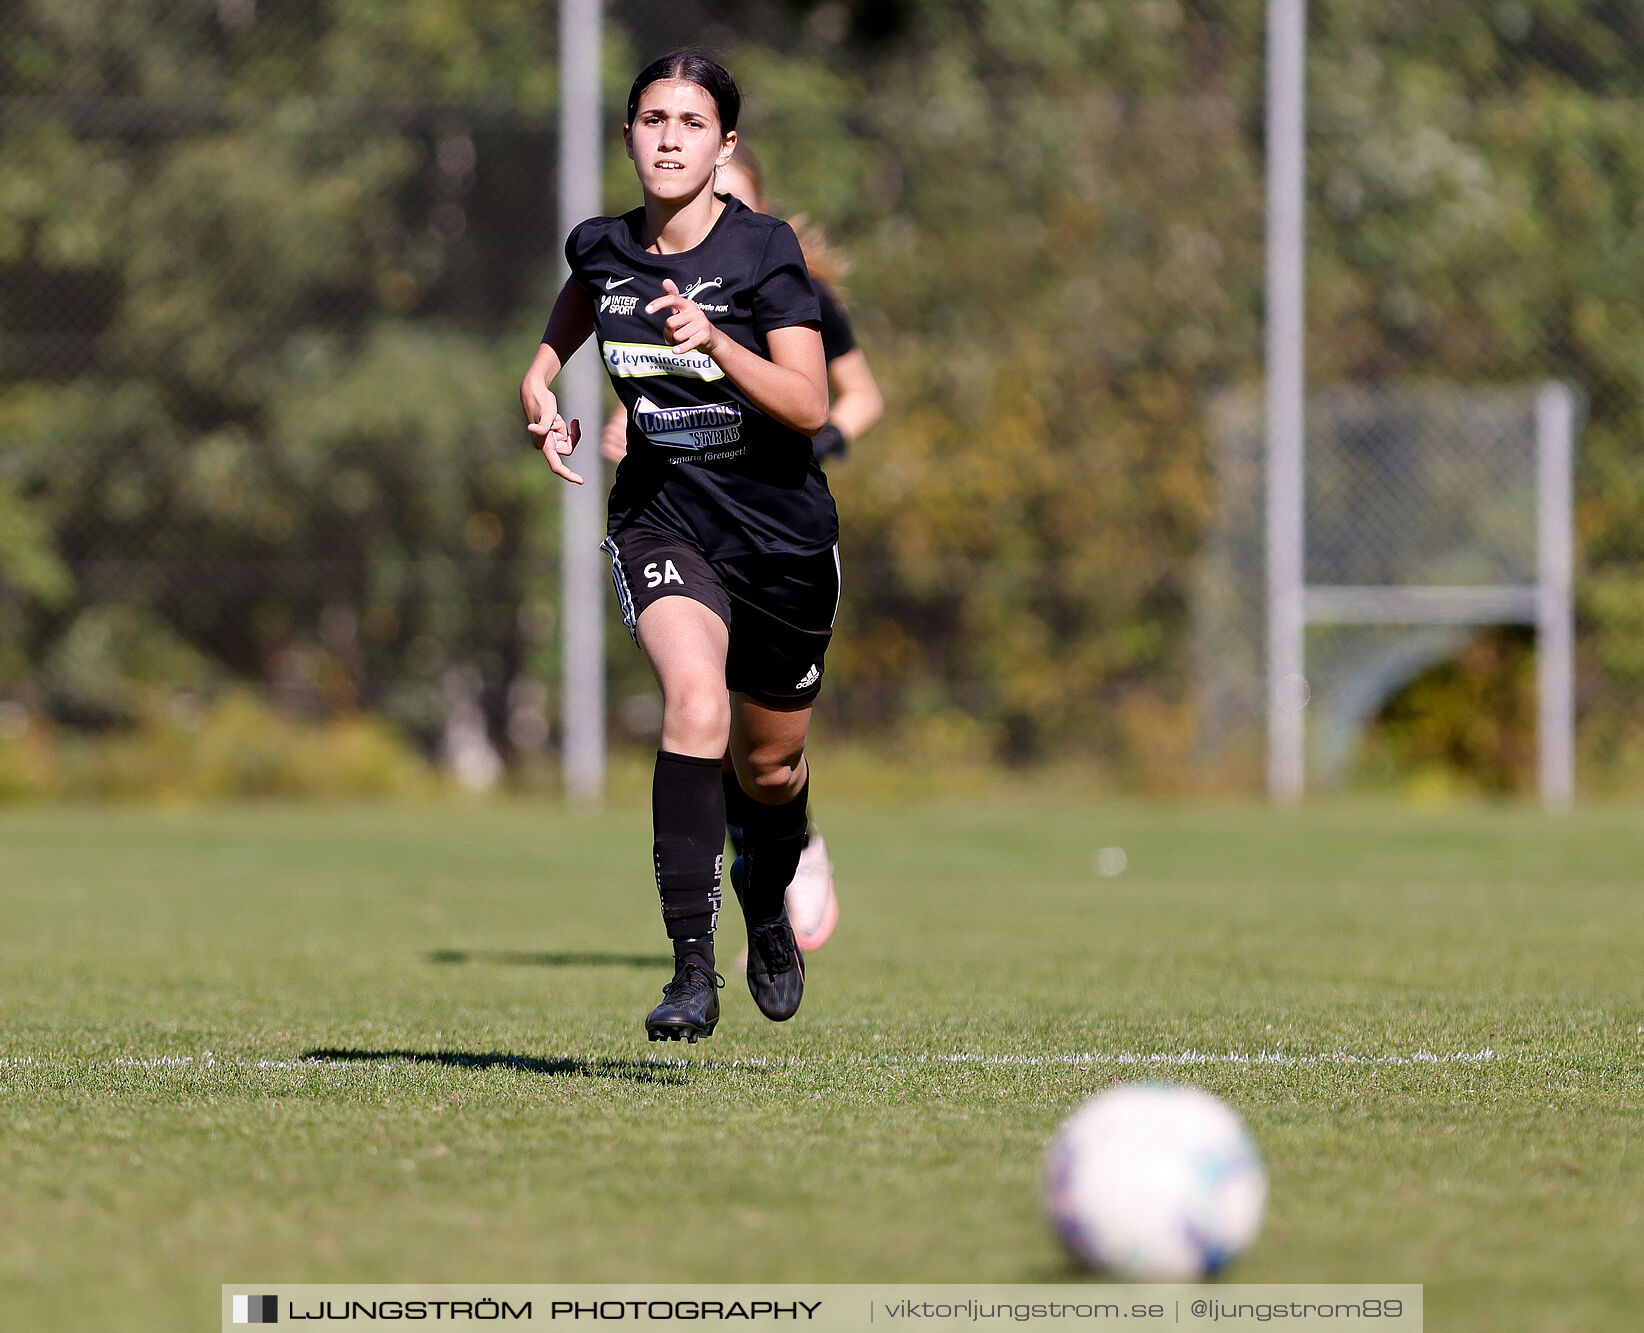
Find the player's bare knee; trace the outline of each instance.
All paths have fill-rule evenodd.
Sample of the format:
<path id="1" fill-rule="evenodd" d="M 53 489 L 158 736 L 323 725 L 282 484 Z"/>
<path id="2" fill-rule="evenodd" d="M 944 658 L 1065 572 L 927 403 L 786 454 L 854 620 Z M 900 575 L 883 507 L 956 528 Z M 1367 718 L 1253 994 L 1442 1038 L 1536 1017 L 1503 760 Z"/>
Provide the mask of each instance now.
<path id="1" fill-rule="evenodd" d="M 753 788 L 749 794 L 756 800 L 769 804 L 781 804 L 792 798 L 800 784 L 802 751 L 794 752 L 773 749 L 755 749 L 748 757 L 747 772 Z"/>
<path id="2" fill-rule="evenodd" d="M 664 699 L 663 730 L 668 748 L 695 754 L 722 753 L 729 737 L 731 709 L 722 691 L 698 690 L 677 692 Z"/>

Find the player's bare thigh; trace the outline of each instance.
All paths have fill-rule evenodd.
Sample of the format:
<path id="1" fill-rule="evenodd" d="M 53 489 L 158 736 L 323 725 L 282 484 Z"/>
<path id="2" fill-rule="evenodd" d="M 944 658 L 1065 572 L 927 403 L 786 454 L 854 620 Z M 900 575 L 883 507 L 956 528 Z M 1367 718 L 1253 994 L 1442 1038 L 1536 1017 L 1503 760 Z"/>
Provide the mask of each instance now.
<path id="1" fill-rule="evenodd" d="M 731 703 L 724 679 L 729 631 L 721 617 L 703 603 L 686 596 L 666 596 L 655 601 L 637 616 L 635 635 L 657 679 L 663 697 L 662 750 L 704 758 L 716 758 L 724 754 L 731 735 Z"/>

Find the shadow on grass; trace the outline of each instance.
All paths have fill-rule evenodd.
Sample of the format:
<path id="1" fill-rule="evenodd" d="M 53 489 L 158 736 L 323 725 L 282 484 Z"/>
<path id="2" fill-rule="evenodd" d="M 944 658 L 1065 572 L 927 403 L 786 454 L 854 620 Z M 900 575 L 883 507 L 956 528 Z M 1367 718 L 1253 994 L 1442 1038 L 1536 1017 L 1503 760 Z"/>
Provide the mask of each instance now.
<path id="1" fill-rule="evenodd" d="M 426 961 L 437 964 L 459 964 L 475 962 L 547 967 L 601 966 L 643 968 L 672 968 L 673 956 L 587 952 L 541 952 L 487 949 L 468 950 L 458 949 L 429 950 L 424 956 Z"/>
<path id="2" fill-rule="evenodd" d="M 600 1059 L 590 1060 L 568 1057 L 541 1059 L 498 1052 L 482 1053 L 455 1051 L 376 1050 L 348 1048 L 318 1048 L 303 1052 L 304 1060 L 366 1062 L 372 1061 L 422 1063 L 477 1070 L 504 1069 L 556 1077 L 583 1077 L 616 1079 L 648 1084 L 681 1084 L 695 1068 L 694 1062 L 683 1061 L 667 1064 L 644 1060 Z"/>
<path id="3" fill-rule="evenodd" d="M 1112 1287 L 1123 1287 L 1141 1279 L 1129 1279 L 1106 1270 L 1095 1269 L 1074 1259 L 1065 1253 L 1028 1266 L 1019 1274 L 1009 1280 L 1016 1283 L 1035 1285 L 1083 1285 L 1095 1288 Z M 1211 1286 L 1231 1282 L 1228 1268 L 1190 1280 L 1195 1285 Z"/>

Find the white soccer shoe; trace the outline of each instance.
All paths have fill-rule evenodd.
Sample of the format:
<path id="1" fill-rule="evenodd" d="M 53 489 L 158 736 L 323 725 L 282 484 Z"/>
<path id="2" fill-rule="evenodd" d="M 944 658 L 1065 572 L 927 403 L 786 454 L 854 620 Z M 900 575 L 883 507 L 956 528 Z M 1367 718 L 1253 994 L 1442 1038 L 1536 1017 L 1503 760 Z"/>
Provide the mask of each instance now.
<path id="1" fill-rule="evenodd" d="M 839 916 L 838 900 L 834 889 L 831 863 L 823 836 L 812 826 L 793 879 L 785 893 L 785 902 L 795 941 L 802 953 L 808 953 L 820 948 L 831 936 Z M 745 949 L 732 964 L 738 971 L 746 969 L 747 954 Z"/>
<path id="2" fill-rule="evenodd" d="M 797 943 L 802 952 L 810 952 L 820 948 L 830 937 L 838 920 L 839 908 L 833 882 L 832 866 L 823 837 L 813 826 L 785 896 L 786 905 Z"/>

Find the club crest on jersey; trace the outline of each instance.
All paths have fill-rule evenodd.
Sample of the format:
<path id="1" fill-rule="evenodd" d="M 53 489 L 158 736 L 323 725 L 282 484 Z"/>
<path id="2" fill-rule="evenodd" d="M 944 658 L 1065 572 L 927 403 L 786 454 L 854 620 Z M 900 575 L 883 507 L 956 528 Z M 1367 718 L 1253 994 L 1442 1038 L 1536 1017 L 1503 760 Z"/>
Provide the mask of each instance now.
<path id="1" fill-rule="evenodd" d="M 697 304 L 706 312 L 712 314 L 726 314 L 730 307 L 725 304 L 708 304 L 701 299 L 702 294 L 723 286 L 723 277 L 715 277 L 711 279 L 700 278 L 682 290 L 681 295 Z"/>
<path id="2" fill-rule="evenodd" d="M 603 358 L 609 373 L 618 378 L 669 376 L 710 381 L 724 378 L 724 371 L 709 355 L 699 352 L 680 353 L 667 344 L 608 342 L 603 343 Z"/>
<path id="3" fill-rule="evenodd" d="M 633 409 L 633 421 L 645 436 L 660 447 L 696 451 L 726 445 L 740 440 L 742 417 L 740 406 L 733 402 L 702 404 L 672 408 L 660 407 L 642 395 Z"/>

